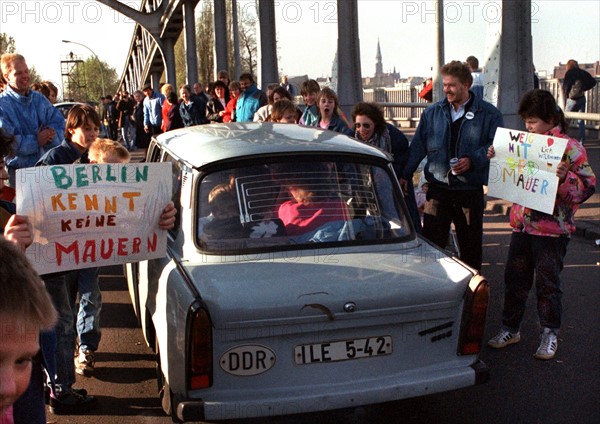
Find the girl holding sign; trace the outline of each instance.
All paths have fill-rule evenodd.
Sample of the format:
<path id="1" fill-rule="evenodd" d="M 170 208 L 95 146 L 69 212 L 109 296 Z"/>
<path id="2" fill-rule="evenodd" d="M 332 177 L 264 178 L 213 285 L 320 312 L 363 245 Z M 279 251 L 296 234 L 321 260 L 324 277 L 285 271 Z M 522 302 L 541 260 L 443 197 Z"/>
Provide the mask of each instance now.
<path id="1" fill-rule="evenodd" d="M 523 317 L 529 292 L 535 280 L 538 312 L 541 328 L 541 341 L 534 358 L 545 360 L 552 359 L 557 349 L 557 336 L 561 323 L 562 310 L 560 280 L 559 276 L 571 234 L 575 231 L 574 216 L 580 204 L 587 200 L 595 191 L 596 178 L 588 162 L 586 150 L 578 141 L 567 136 L 565 132 L 567 128 L 563 114 L 550 92 L 536 89 L 526 93 L 521 101 L 518 112 L 529 132 L 568 139 L 566 150 L 556 172 L 559 182 L 553 215 L 530 209 L 518 204 L 513 204 L 510 213 L 510 223 L 513 229 L 505 271 L 505 291 L 502 328 L 496 336 L 489 340 L 488 345 L 494 348 L 502 348 L 520 341 L 519 329 Z M 494 146 L 488 149 L 488 159 L 495 155 Z"/>

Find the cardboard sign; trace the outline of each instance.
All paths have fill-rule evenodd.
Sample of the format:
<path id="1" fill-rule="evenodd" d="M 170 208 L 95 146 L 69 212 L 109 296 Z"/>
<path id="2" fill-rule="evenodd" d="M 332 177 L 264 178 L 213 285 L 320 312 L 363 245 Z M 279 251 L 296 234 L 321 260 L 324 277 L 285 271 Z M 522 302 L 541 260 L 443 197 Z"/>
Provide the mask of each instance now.
<path id="1" fill-rule="evenodd" d="M 133 163 L 128 164 L 97 164 L 59 165 L 20 169 L 16 172 L 17 192 L 17 213 L 28 216 L 33 226 L 34 242 L 25 252 L 39 274 L 132 262 L 165 256 L 167 232 L 158 227 L 160 215 L 171 198 L 172 186 L 171 163 Z"/>
<path id="2" fill-rule="evenodd" d="M 495 156 L 490 161 L 490 169 L 488 187 L 488 195 L 494 197 L 501 198 L 544 213 L 552 214 L 559 182 L 556 172 L 557 166 L 561 161 L 568 142 L 567 139 L 518 131 L 499 127 L 496 132 L 493 144 L 495 151 Z"/>

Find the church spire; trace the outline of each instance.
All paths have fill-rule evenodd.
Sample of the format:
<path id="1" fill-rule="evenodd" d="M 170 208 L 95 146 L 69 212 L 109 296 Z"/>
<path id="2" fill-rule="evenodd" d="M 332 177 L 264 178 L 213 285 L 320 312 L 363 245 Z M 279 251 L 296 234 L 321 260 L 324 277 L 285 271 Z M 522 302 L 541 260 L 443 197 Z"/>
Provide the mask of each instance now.
<path id="1" fill-rule="evenodd" d="M 377 47 L 376 62 L 376 66 L 375 77 L 377 77 L 383 75 L 383 71 L 382 56 L 381 51 L 379 38 L 378 37 Z"/>

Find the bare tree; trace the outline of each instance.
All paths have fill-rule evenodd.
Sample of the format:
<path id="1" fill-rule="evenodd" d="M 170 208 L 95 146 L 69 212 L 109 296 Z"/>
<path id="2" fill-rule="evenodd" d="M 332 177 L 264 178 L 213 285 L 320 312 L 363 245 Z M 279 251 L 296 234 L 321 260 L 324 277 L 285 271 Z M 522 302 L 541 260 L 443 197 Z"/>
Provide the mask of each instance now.
<path id="1" fill-rule="evenodd" d="M 240 19 L 239 26 L 240 53 L 241 57 L 240 59 L 242 72 L 249 72 L 254 75 L 257 68 L 257 45 L 256 32 L 257 16 L 245 11 L 245 13 L 237 13 Z"/>
<path id="2" fill-rule="evenodd" d="M 213 15 L 212 5 L 210 1 L 204 1 L 202 11 L 197 21 L 196 28 L 196 38 L 198 59 L 199 75 L 199 81 L 205 83 L 213 80 L 214 70 L 214 52 L 213 54 L 214 44 Z"/>
<path id="3" fill-rule="evenodd" d="M 187 69 L 185 49 L 185 38 L 183 32 L 176 42 L 174 46 L 174 51 L 176 74 L 176 89 L 178 94 L 178 87 L 182 85 L 186 82 L 187 76 Z"/>
<path id="4" fill-rule="evenodd" d="M 196 22 L 196 33 L 199 73 L 199 80 L 203 82 L 208 82 L 213 80 L 214 76 L 214 34 L 212 1 L 203 1 L 202 8 Z M 256 30 L 257 19 L 256 15 L 247 11 L 241 12 L 240 5 L 238 4 L 240 52 L 240 59 L 242 71 L 249 72 L 254 74 L 257 68 L 257 53 Z M 229 30 L 228 39 L 228 61 L 229 69 L 234 70 L 234 61 L 233 34 Z M 227 1 L 227 28 L 233 28 L 232 17 L 231 3 Z M 175 56 L 183 56 L 177 52 Z"/>

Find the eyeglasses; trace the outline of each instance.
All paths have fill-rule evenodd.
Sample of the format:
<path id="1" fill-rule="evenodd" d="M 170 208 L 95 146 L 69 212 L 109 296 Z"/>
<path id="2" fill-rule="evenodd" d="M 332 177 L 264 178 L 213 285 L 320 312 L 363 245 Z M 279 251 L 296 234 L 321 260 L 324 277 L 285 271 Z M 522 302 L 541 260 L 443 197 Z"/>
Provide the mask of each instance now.
<path id="1" fill-rule="evenodd" d="M 371 124 L 367 123 L 362 123 L 358 122 L 354 124 L 357 129 L 362 127 L 367 130 L 371 128 Z"/>

